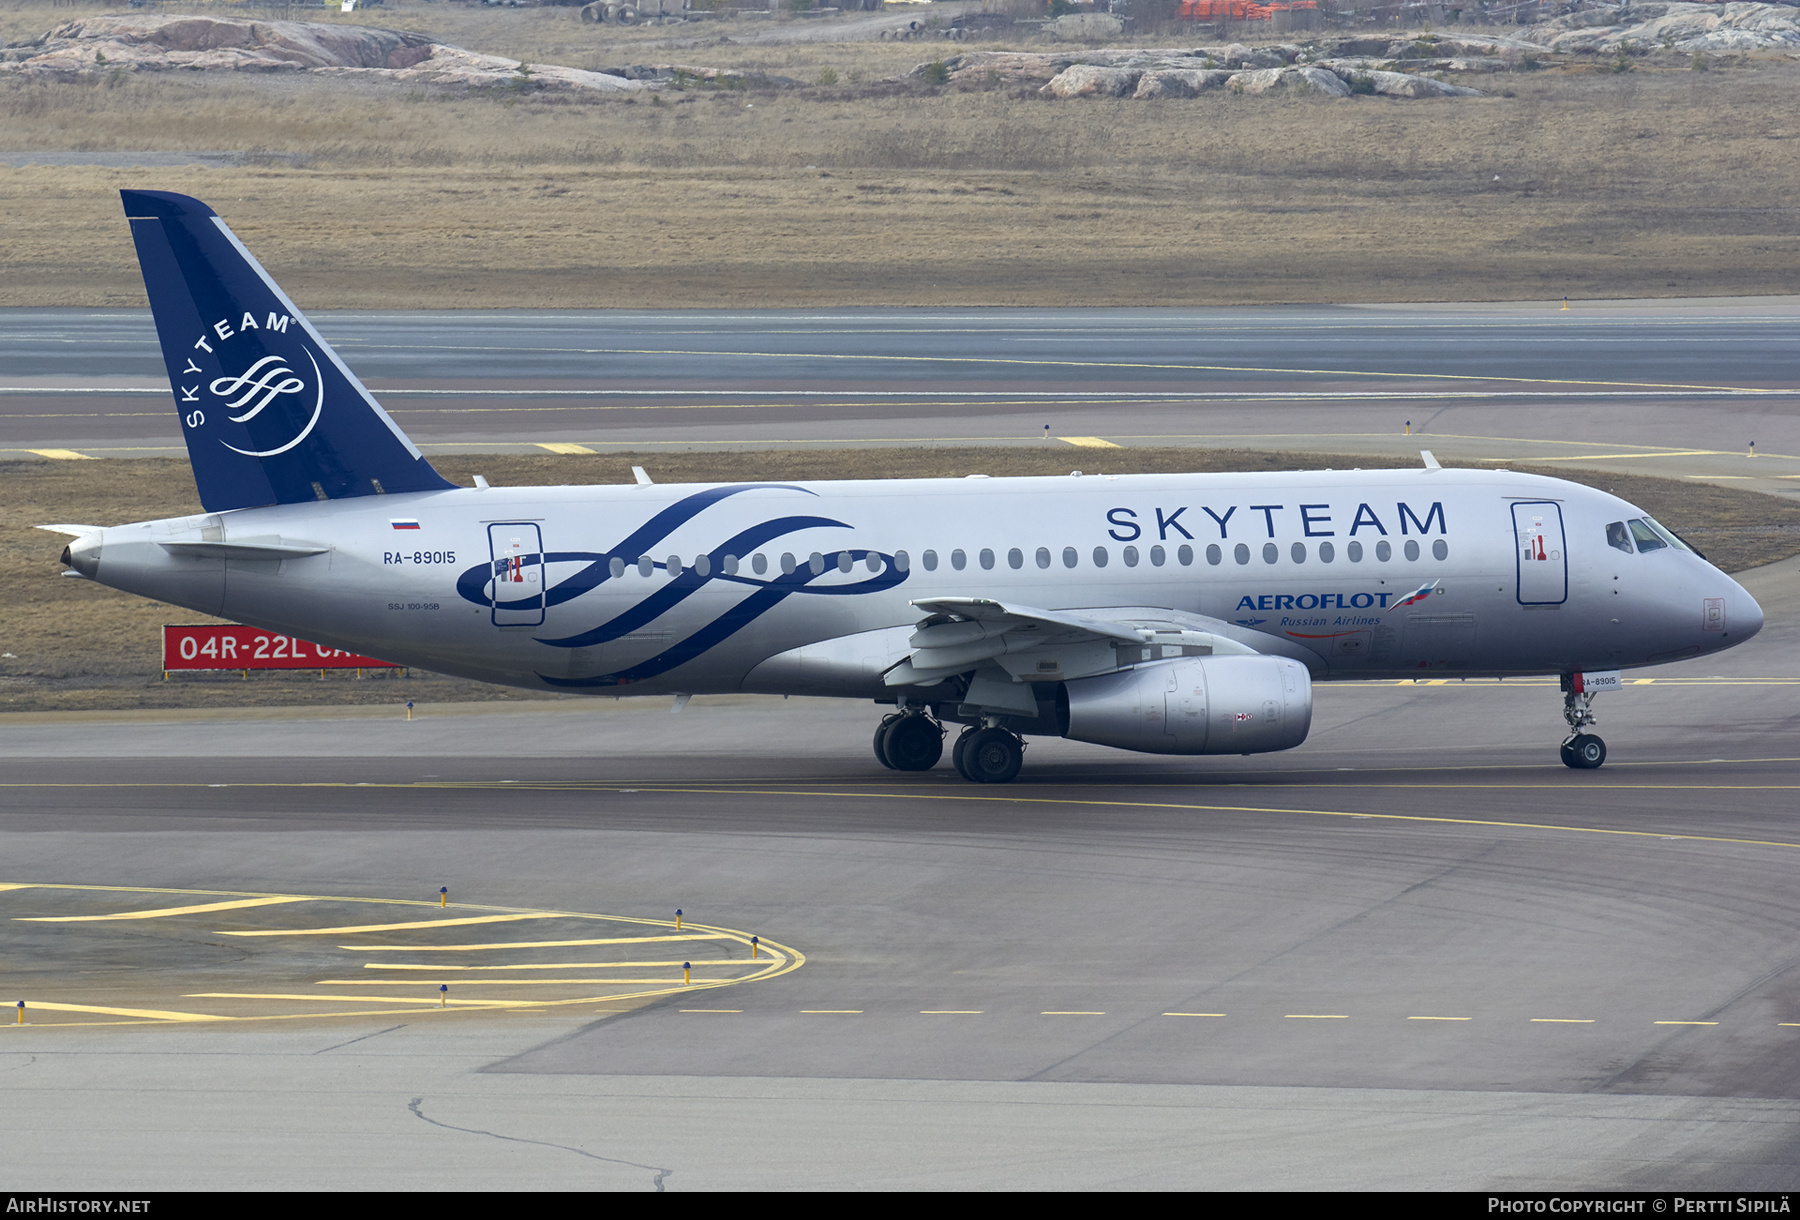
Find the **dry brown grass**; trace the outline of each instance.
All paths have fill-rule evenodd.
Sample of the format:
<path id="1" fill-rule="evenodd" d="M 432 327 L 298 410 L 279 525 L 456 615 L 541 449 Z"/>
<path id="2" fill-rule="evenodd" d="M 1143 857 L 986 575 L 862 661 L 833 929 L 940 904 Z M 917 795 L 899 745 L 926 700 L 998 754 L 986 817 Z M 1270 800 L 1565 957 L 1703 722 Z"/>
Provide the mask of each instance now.
<path id="1" fill-rule="evenodd" d="M 462 700 L 552 697 L 421 674 L 396 686 L 391 676 L 358 682 L 340 673 L 323 681 L 301 674 L 256 674 L 247 682 L 230 675 L 159 680 L 159 628 L 162 623 L 201 621 L 200 615 L 62 576 L 56 559 L 65 539 L 31 528 L 36 523 L 70 521 L 110 524 L 198 511 L 187 463 L 176 459 L 125 461 L 0 463 L 0 565 L 13 574 L 0 616 L 0 659 L 0 710 L 372 703 L 409 699 Z M 1126 449 L 1101 453 L 1020 447 L 985 449 L 886 449 L 613 454 L 579 457 L 468 455 L 435 459 L 444 475 L 467 486 L 478 471 L 497 485 L 630 483 L 632 464 L 647 465 L 663 483 L 746 480 L 1064 474 L 1075 464 L 1091 474 L 1400 466 L 1412 463 L 1342 455 L 1187 449 Z M 1559 469 L 1547 473 L 1611 490 L 1648 510 L 1731 572 L 1800 553 L 1800 504 L 1748 491 L 1690 482 Z"/>
<path id="2" fill-rule="evenodd" d="M 49 150 L 230 149 L 278 156 L 281 165 L 152 171 L 44 167 L 8 172 L 0 182 L 8 256 L 0 304 L 113 305 L 143 300 L 114 189 L 125 184 L 188 191 L 212 201 L 303 304 L 369 307 L 1178 304 L 1759 294 L 1800 291 L 1800 126 L 1789 120 L 1800 65 L 1782 59 L 1713 72 L 1533 73 L 1474 81 L 1513 95 L 1443 102 L 1206 97 L 1171 102 L 1054 102 L 997 92 L 888 93 L 850 86 L 775 94 L 693 93 L 660 99 L 460 96 L 377 83 L 159 76 L 95 83 L 0 82 L 0 148 Z M 564 8 L 500 12 L 439 4 L 363 17 L 576 67 L 666 57 L 814 79 L 823 67 L 897 70 L 935 52 L 930 44 L 821 44 L 639 54 L 630 40 L 581 46 L 588 31 Z"/>

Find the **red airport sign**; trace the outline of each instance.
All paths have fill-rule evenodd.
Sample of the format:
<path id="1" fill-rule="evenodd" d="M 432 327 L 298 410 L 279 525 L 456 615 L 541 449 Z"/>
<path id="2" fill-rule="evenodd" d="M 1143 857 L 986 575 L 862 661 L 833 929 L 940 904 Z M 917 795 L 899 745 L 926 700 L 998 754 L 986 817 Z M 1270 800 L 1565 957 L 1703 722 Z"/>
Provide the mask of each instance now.
<path id="1" fill-rule="evenodd" d="M 392 663 L 320 645 L 294 637 L 242 625 L 224 624 L 216 625 L 165 625 L 163 629 L 163 670 L 202 670 L 395 668 Z"/>

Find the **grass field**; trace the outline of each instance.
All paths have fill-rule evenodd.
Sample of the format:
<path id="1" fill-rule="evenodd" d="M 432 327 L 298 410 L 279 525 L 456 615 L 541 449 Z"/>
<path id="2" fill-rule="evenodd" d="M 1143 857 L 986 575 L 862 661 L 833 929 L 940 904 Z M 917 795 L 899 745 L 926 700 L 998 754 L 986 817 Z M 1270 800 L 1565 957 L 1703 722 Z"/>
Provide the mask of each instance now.
<path id="1" fill-rule="evenodd" d="M 127 305 L 143 300 L 115 189 L 134 185 L 192 192 L 212 202 L 303 306 L 1129 305 L 1758 294 L 1800 292 L 1800 129 L 1792 105 L 1800 63 L 1772 57 L 1696 72 L 1656 59 L 1625 75 L 1571 68 L 1479 78 L 1490 97 L 1436 101 L 1275 99 L 1209 95 L 1189 100 L 1053 102 L 1029 94 L 869 86 L 945 48 L 920 43 L 721 44 L 711 22 L 703 46 L 643 47 L 664 32 L 580 25 L 572 9 L 486 10 L 442 3 L 380 10 L 357 20 L 419 28 L 468 46 L 582 67 L 669 59 L 815 80 L 829 67 L 841 84 L 776 93 L 692 92 L 667 97 L 465 96 L 386 83 L 176 73 L 74 83 L 0 79 L 0 150 L 233 150 L 265 159 L 243 167 L 142 170 L 38 166 L 0 175 L 6 257 L 0 305 Z M 13 37 L 98 8 L 3 0 L 0 27 Z"/>
<path id="2" fill-rule="evenodd" d="M 364 703 L 565 697 L 510 690 L 430 675 L 384 675 L 360 681 L 343 672 L 321 680 L 305 673 L 186 675 L 164 682 L 159 668 L 161 624 L 206 621 L 203 616 L 62 576 L 57 557 L 66 539 L 31 527 L 42 522 L 117 523 L 199 512 L 187 462 L 175 459 L 76 462 L 26 461 L 0 463 L 0 563 L 14 575 L 0 610 L 0 661 L 0 711 L 26 711 Z M 748 480 L 1063 474 L 1078 460 L 1088 474 L 1372 467 L 1402 464 L 1342 455 L 1182 449 L 1127 449 L 1097 453 L 1011 448 L 618 454 L 576 457 L 469 455 L 434 460 L 444 475 L 465 486 L 480 472 L 495 485 L 629 483 L 631 464 L 647 465 L 660 483 Z M 1731 572 L 1800 553 L 1800 505 L 1761 494 L 1700 483 L 1557 469 L 1550 474 L 1614 491 L 1651 512 Z"/>

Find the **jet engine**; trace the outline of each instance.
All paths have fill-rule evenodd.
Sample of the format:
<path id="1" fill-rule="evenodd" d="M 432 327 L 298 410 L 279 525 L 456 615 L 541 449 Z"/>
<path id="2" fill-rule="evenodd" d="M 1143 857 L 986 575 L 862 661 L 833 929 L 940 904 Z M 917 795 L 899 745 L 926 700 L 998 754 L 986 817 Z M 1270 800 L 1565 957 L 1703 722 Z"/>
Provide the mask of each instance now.
<path id="1" fill-rule="evenodd" d="M 1310 725 L 1312 701 L 1310 674 L 1303 664 L 1285 657 L 1228 655 L 1174 659 L 1065 683 L 1067 738 L 1141 752 L 1164 754 L 1248 754 L 1289 749 L 1305 741 Z"/>

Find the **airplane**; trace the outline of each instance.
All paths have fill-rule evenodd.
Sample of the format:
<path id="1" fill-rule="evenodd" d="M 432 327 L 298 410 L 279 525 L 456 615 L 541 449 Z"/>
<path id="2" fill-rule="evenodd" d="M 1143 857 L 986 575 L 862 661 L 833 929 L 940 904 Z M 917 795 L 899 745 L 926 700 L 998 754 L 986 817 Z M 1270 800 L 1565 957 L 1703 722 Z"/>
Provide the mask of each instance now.
<path id="1" fill-rule="evenodd" d="M 1591 703 L 1629 670 L 1735 647 L 1761 629 L 1763 612 L 1747 591 L 1642 510 L 1599 489 L 1500 469 L 1444 469 L 1424 450 L 1420 469 L 1215 474 L 656 484 L 640 469 L 633 485 L 463 488 L 443 479 L 216 213 L 199 200 L 165 191 L 121 191 L 204 512 L 110 527 L 61 525 L 70 576 L 390 662 L 513 687 L 603 696 L 756 693 L 868 700 L 889 709 L 875 728 L 874 756 L 893 771 L 926 771 L 941 761 L 949 725 L 963 726 L 949 753 L 970 782 L 1005 783 L 1019 775 L 1028 736 L 1052 736 L 1160 755 L 1255 754 L 1300 746 L 1311 727 L 1313 682 L 1372 678 L 1561 676 L 1565 765 L 1593 769 L 1607 758 Z"/>

